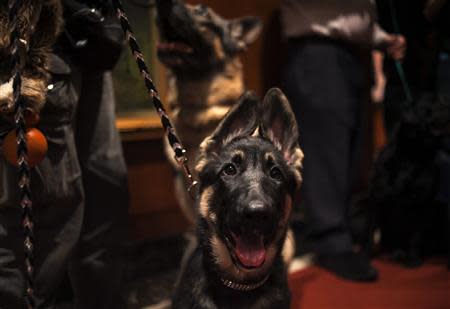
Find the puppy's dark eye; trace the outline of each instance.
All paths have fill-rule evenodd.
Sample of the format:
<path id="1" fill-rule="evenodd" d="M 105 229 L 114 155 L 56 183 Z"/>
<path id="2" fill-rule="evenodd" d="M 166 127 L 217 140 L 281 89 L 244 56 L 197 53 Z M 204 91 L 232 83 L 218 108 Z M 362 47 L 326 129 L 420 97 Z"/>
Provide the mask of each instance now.
<path id="1" fill-rule="evenodd" d="M 237 169 L 236 168 L 233 164 L 229 163 L 231 164 L 226 164 L 223 169 L 222 172 L 226 175 L 232 176 L 236 174 L 237 173 Z"/>
<path id="2" fill-rule="evenodd" d="M 276 180 L 280 181 L 284 178 L 283 177 L 281 170 L 277 167 L 272 167 L 270 171 L 270 177 Z"/>

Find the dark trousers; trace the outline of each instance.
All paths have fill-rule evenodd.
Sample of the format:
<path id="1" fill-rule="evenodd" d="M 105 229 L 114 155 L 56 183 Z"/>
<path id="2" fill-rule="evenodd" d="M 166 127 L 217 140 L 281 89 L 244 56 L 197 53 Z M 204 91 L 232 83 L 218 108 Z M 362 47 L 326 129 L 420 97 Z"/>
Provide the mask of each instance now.
<path id="1" fill-rule="evenodd" d="M 85 198 L 83 223 L 77 249 L 71 264 L 70 275 L 74 291 L 76 308 L 89 309 L 119 309 L 124 308 L 121 298 L 124 270 L 125 272 L 123 247 L 126 239 L 126 226 L 128 210 L 128 194 L 127 171 L 122 151 L 121 141 L 115 125 L 115 104 L 111 73 L 94 74 L 90 72 L 84 72 L 82 80 L 82 89 L 80 93 L 80 102 L 77 113 L 76 136 L 77 153 L 81 168 Z"/>
<path id="2" fill-rule="evenodd" d="M 305 154 L 303 176 L 303 183 L 301 191 L 301 206 L 304 210 L 312 250 L 320 255 L 351 250 L 352 245 L 347 214 L 351 195 L 352 183 L 355 178 L 361 137 L 361 114 L 364 90 L 364 71 L 357 57 L 350 48 L 344 44 L 324 39 L 304 39 L 289 42 L 287 62 L 284 68 L 283 78 L 284 89 L 290 101 L 298 122 L 300 134 L 300 144 Z"/>
<path id="3" fill-rule="evenodd" d="M 127 176 L 118 133 L 115 128 L 114 99 L 110 72 L 79 72 L 59 61 L 54 69 L 55 79 L 46 104 L 41 114 L 40 128 L 48 138 L 49 148 L 47 156 L 32 172 L 32 185 L 35 225 L 35 289 L 37 308 L 58 308 L 65 278 L 70 277 L 77 309 L 124 308 L 119 302 L 124 264 L 121 259 L 120 246 L 123 242 L 127 208 Z M 25 288 L 24 275 L 23 234 L 21 224 L 21 211 L 18 205 L 16 169 L 7 163 L 0 154 L 0 309 L 24 309 L 23 299 Z"/>

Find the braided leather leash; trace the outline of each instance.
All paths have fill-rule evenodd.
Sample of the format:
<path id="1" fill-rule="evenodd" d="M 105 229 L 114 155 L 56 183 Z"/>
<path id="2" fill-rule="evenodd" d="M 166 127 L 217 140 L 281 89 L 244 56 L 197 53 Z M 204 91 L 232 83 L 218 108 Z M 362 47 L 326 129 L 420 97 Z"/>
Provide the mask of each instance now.
<path id="1" fill-rule="evenodd" d="M 153 104 L 160 118 L 163 127 L 166 133 L 166 136 L 169 143 L 174 152 L 176 161 L 180 164 L 189 183 L 188 189 L 187 189 L 191 197 L 195 199 L 194 189 L 198 182 L 194 180 L 187 163 L 186 151 L 177 135 L 163 106 L 160 97 L 152 80 L 151 79 L 148 68 L 143 57 L 143 53 L 142 53 L 120 0 L 112 0 L 113 4 L 121 24 L 122 29 L 131 51 L 135 59 L 140 72 L 144 80 L 144 83 Z"/>
<path id="2" fill-rule="evenodd" d="M 22 0 L 9 0 L 9 21 L 13 27 L 11 34 L 11 53 L 14 71 L 13 72 L 13 96 L 16 132 L 18 167 L 19 204 L 22 210 L 22 223 L 24 234 L 25 273 L 26 281 L 26 286 L 25 299 L 27 308 L 31 309 L 35 307 L 34 288 L 33 284 L 34 274 L 33 244 L 34 240 L 33 231 L 33 225 L 32 206 L 30 182 L 30 168 L 28 164 L 27 147 L 27 143 L 25 135 L 25 125 L 24 116 L 25 106 L 20 94 L 22 81 L 21 76 L 22 69 L 25 64 L 25 57 L 27 50 L 27 42 L 20 38 L 17 19 Z"/>

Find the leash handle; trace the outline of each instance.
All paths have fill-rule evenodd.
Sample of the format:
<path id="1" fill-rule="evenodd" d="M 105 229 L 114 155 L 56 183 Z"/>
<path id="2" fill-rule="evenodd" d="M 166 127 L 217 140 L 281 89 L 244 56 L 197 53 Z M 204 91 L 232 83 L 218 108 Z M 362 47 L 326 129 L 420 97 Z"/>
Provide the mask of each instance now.
<path id="1" fill-rule="evenodd" d="M 28 164 L 28 154 L 26 136 L 26 129 L 24 117 L 25 106 L 24 101 L 21 97 L 21 86 L 22 82 L 21 75 L 22 70 L 25 64 L 25 58 L 28 51 L 28 45 L 26 41 L 20 37 L 18 22 L 19 8 L 23 5 L 23 0 L 10 0 L 8 4 L 9 6 L 9 21 L 13 27 L 10 38 L 10 49 L 13 67 L 13 92 L 14 118 L 16 129 L 17 157 L 18 167 L 19 204 L 22 210 L 22 224 L 24 236 L 25 272 L 26 286 L 25 297 L 26 307 L 29 309 L 35 308 L 34 284 L 34 243 L 33 222 L 32 209 L 33 205 L 31 197 L 30 178 L 30 168 Z"/>
<path id="2" fill-rule="evenodd" d="M 120 0 L 112 0 L 113 4 L 129 47 L 138 67 L 151 100 L 160 118 L 163 127 L 166 133 L 166 137 L 175 155 L 175 159 L 182 168 L 186 178 L 188 179 L 189 185 L 187 189 L 191 197 L 195 199 L 193 189 L 197 185 L 197 181 L 194 180 L 187 163 L 186 151 L 177 135 L 173 126 L 162 103 L 158 92 L 152 80 L 147 66 L 140 48 Z"/>

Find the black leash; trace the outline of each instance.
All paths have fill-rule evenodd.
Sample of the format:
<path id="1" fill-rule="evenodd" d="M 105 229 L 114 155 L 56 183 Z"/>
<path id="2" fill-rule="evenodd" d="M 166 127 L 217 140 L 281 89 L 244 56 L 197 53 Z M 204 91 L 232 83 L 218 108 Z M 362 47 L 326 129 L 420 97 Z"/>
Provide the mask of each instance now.
<path id="1" fill-rule="evenodd" d="M 153 82 L 151 79 L 148 68 L 143 57 L 143 53 L 142 53 L 121 2 L 120 0 L 112 0 L 113 4 L 120 22 L 126 39 L 129 45 L 131 51 L 136 61 L 139 70 L 142 76 L 149 95 L 154 106 L 160 118 L 163 127 L 166 133 L 166 136 L 169 143 L 174 152 L 176 161 L 180 164 L 189 183 L 187 190 L 192 198 L 195 199 L 195 195 L 194 190 L 198 182 L 194 180 L 187 163 L 186 151 L 177 135 L 163 106 L 159 95 Z"/>
<path id="2" fill-rule="evenodd" d="M 16 129 L 17 154 L 18 160 L 18 177 L 19 195 L 20 199 L 19 204 L 22 210 L 22 225 L 24 233 L 25 274 L 26 282 L 26 288 L 25 295 L 26 307 L 29 309 L 35 308 L 34 285 L 34 261 L 33 252 L 34 246 L 33 225 L 32 206 L 30 182 L 30 168 L 28 164 L 28 158 L 27 143 L 25 135 L 25 125 L 24 116 L 25 106 L 20 94 L 22 81 L 21 74 L 23 68 L 28 47 L 27 41 L 21 38 L 19 32 L 18 21 L 19 9 L 22 5 L 22 0 L 9 0 L 9 21 L 13 27 L 10 38 L 10 48 L 12 61 L 14 69 L 13 74 L 13 86 L 14 117 Z"/>

